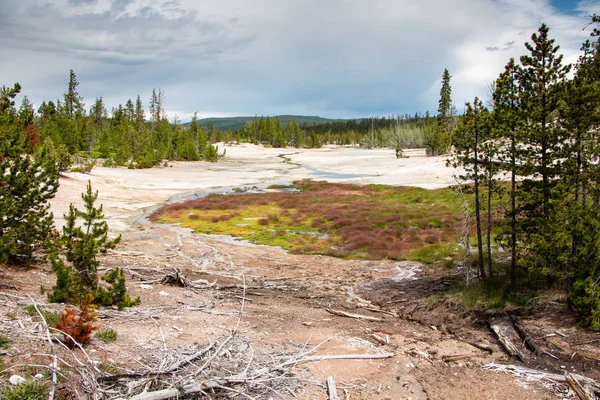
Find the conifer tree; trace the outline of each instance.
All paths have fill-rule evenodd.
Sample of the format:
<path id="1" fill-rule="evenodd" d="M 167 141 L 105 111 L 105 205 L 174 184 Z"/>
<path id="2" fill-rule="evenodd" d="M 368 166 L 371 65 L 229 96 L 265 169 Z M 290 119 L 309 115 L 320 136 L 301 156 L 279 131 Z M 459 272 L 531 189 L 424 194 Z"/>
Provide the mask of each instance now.
<path id="1" fill-rule="evenodd" d="M 0 262 L 15 261 L 30 261 L 35 251 L 42 248 L 53 227 L 53 217 L 49 210 L 48 200 L 53 197 L 58 187 L 58 175 L 54 164 L 47 154 L 42 153 L 35 156 L 29 155 L 28 139 L 17 125 L 17 114 L 14 108 L 14 97 L 22 90 L 18 83 L 12 88 L 2 87 L 0 93 Z"/>
<path id="2" fill-rule="evenodd" d="M 524 137 L 526 146 L 532 150 L 527 156 L 526 164 L 528 172 L 542 179 L 539 185 L 536 181 L 532 181 L 530 206 L 535 208 L 534 204 L 541 204 L 541 215 L 547 217 L 550 210 L 550 198 L 553 185 L 552 179 L 559 174 L 559 161 L 561 157 L 561 146 L 564 141 L 560 128 L 555 123 L 555 113 L 559 105 L 560 95 L 557 84 L 563 81 L 571 66 L 562 66 L 562 55 L 558 54 L 559 46 L 554 45 L 555 40 L 548 37 L 549 28 L 543 23 L 537 32 L 531 36 L 532 43 L 526 42 L 525 46 L 531 54 L 522 56 L 519 81 L 522 88 L 521 95 L 521 103 L 528 117 L 527 135 Z"/>
<path id="3" fill-rule="evenodd" d="M 498 138 L 499 150 L 499 158 L 504 169 L 510 173 L 510 202 L 507 214 L 509 222 L 505 230 L 510 238 L 508 240 L 511 250 L 511 265 L 510 272 L 511 286 L 515 288 L 516 282 L 517 258 L 517 186 L 518 164 L 521 162 L 519 148 L 521 129 L 523 118 L 520 107 L 520 88 L 518 83 L 519 67 L 515 64 L 514 59 L 510 59 L 504 70 L 496 81 L 493 96 L 494 109 L 493 114 L 494 127 L 496 131 L 494 136 Z"/>
<path id="4" fill-rule="evenodd" d="M 67 115 L 72 119 L 80 118 L 84 116 L 84 107 L 83 98 L 79 94 L 77 90 L 79 83 L 75 73 L 71 68 L 69 78 L 68 90 L 64 94 L 64 109 Z"/>
<path id="5" fill-rule="evenodd" d="M 451 76 L 446 68 L 442 77 L 442 86 L 440 90 L 440 98 L 438 104 L 438 113 L 435 126 L 428 130 L 425 140 L 427 154 L 432 155 L 440 155 L 447 152 L 451 143 L 451 138 L 452 132 L 456 127 L 456 111 L 451 100 L 451 89 L 450 80 Z"/>
<path id="6" fill-rule="evenodd" d="M 65 302 L 77 304 L 89 298 L 91 303 L 105 306 L 116 305 L 121 308 L 138 304 L 140 299 L 133 300 L 126 294 L 124 273 L 120 268 L 113 269 L 100 279 L 108 283 L 108 288 L 101 284 L 98 274 L 99 263 L 97 255 L 115 247 L 120 241 L 121 235 L 112 240 L 108 238 L 108 224 L 103 220 L 102 205 L 96 209 L 94 204 L 98 196 L 98 192 L 93 192 L 89 181 L 85 192 L 82 196 L 85 209 L 81 212 L 71 203 L 59 244 L 50 257 L 53 272 L 57 275 L 57 280 L 52 292 L 48 295 L 50 302 Z M 83 218 L 83 226 L 75 225 L 78 218 Z M 59 253 L 64 249 L 64 257 Z"/>
<path id="7" fill-rule="evenodd" d="M 469 181 L 473 181 L 473 187 L 475 206 L 476 233 L 478 252 L 479 250 L 478 267 L 481 280 L 486 277 L 484 262 L 483 241 L 481 215 L 482 206 L 481 203 L 481 183 L 484 178 L 482 171 L 480 152 L 482 144 L 486 139 L 487 121 L 487 111 L 480 100 L 476 97 L 472 105 L 466 102 L 466 112 L 453 138 L 453 156 L 449 163 L 455 167 L 462 167 L 466 172 L 459 177 L 463 182 Z"/>

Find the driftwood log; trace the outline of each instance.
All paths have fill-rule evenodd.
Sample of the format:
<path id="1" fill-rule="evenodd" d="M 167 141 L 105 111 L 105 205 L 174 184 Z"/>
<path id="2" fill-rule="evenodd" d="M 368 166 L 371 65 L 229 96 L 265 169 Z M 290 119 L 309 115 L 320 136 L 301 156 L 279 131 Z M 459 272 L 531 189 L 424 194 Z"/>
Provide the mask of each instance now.
<path id="1" fill-rule="evenodd" d="M 485 366 L 486 369 L 499 372 L 506 372 L 516 377 L 524 378 L 532 380 L 547 380 L 565 384 L 571 386 L 567 380 L 571 379 L 578 382 L 579 386 L 584 385 L 588 386 L 594 392 L 600 392 L 600 384 L 592 379 L 578 374 L 564 374 L 566 375 L 551 373 L 547 372 L 514 365 L 507 365 L 492 363 Z"/>
<path id="2" fill-rule="evenodd" d="M 523 362 L 525 358 L 523 354 L 515 344 L 515 340 L 514 337 L 518 339 L 518 335 L 512 325 L 511 321 L 507 317 L 502 319 L 496 319 L 489 322 L 490 328 L 494 333 L 502 346 L 507 352 L 511 356 L 516 358 Z"/>

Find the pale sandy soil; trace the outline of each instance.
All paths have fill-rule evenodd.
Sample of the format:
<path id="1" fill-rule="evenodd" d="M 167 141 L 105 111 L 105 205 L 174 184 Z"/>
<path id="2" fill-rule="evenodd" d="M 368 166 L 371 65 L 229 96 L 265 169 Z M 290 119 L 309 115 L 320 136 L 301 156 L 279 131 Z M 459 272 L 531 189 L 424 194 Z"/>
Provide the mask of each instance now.
<path id="1" fill-rule="evenodd" d="M 438 188 L 454 184 L 453 172 L 441 157 L 425 157 L 422 150 L 407 151 L 408 158 L 395 159 L 393 151 L 327 147 L 317 150 L 264 148 L 250 145 L 223 146 L 228 155 L 217 163 L 194 162 L 175 162 L 166 167 L 141 170 L 95 167 L 90 174 L 69 173 L 63 180 L 51 207 L 57 218 L 66 212 L 70 203 L 81 204 L 80 197 L 88 180 L 99 195 L 112 234 L 123 234 L 122 244 L 102 259 L 106 267 L 120 266 L 126 268 L 130 294 L 141 297 L 142 304 L 120 318 L 113 312 L 101 312 L 100 326 L 117 330 L 119 337 L 116 343 L 104 345 L 94 339 L 89 346 L 91 354 L 106 361 L 130 365 L 152 353 L 159 353 L 165 344 L 170 348 L 221 338 L 237 323 L 242 289 L 207 289 L 196 293 L 177 287 L 153 283 L 151 289 L 144 289 L 140 282 L 176 267 L 193 279 L 203 279 L 223 285 L 244 283 L 254 288 L 240 321 L 240 334 L 252 341 L 254 349 L 283 347 L 291 342 L 315 345 L 329 338 L 318 354 L 371 353 L 391 350 L 395 357 L 383 360 L 330 360 L 311 364 L 305 372 L 311 381 L 323 383 L 330 374 L 352 399 L 529 399 L 556 398 L 538 383 L 519 382 L 509 375 L 483 370 L 482 365 L 494 361 L 508 360 L 484 327 L 475 329 L 468 325 L 454 329 L 446 326 L 454 311 L 450 310 L 431 322 L 415 322 L 409 316 L 398 318 L 382 313 L 372 313 L 362 308 L 370 303 L 364 298 L 378 298 L 385 307 L 402 315 L 419 296 L 427 296 L 439 282 L 421 284 L 425 289 L 411 294 L 411 287 L 422 281 L 426 267 L 412 262 L 344 260 L 320 256 L 290 255 L 276 248 L 249 245 L 224 238 L 195 235 L 179 228 L 152 224 L 143 216 L 161 204 L 195 194 L 226 190 L 235 187 L 263 187 L 308 178 L 363 184 L 374 183 Z M 0 281 L 18 286 L 16 293 L 29 293 L 42 303 L 45 299 L 37 292 L 40 285 L 50 288 L 55 280 L 46 265 L 34 270 L 0 270 Z M 14 307 L 3 309 L 4 332 L 32 327 L 35 322 Z M 384 322 L 362 321 L 332 315 L 325 311 L 327 306 L 384 318 Z M 304 399 L 327 398 L 323 386 L 307 383 L 293 394 Z M 465 339 L 486 342 L 495 348 L 493 356 L 467 345 Z M 473 357 L 457 362 L 444 363 L 441 356 L 467 353 Z M 389 336 L 390 344 L 382 347 L 370 337 L 373 332 Z M 9 349 L 10 361 L 22 362 L 27 351 Z M 433 354 L 431 360 L 422 357 L 417 350 Z M 201 304 L 203 310 L 191 309 Z M 401 291 L 393 285 L 404 285 Z M 165 337 L 163 341 L 157 323 Z"/>

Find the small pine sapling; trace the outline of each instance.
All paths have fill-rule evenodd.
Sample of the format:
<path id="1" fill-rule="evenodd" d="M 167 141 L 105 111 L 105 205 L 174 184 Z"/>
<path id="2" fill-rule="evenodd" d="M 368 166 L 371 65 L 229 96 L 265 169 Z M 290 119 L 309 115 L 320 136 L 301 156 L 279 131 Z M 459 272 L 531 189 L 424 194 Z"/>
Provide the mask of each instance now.
<path id="1" fill-rule="evenodd" d="M 79 305 L 79 312 L 71 308 L 66 308 L 61 316 L 60 322 L 58 323 L 57 328 L 64 333 L 65 343 L 72 350 L 77 344 L 82 345 L 89 341 L 91 338 L 93 331 L 100 329 L 92 323 L 97 319 L 96 306 L 89 302 L 94 298 L 90 295 L 88 295 L 84 302 Z"/>
<path id="2" fill-rule="evenodd" d="M 108 226 L 102 213 L 102 206 L 95 208 L 94 204 L 98 196 L 98 192 L 92 192 L 91 185 L 88 181 L 87 192 L 81 195 L 86 209 L 81 211 L 71 204 L 59 243 L 50 256 L 53 272 L 57 275 L 57 280 L 52 292 L 48 294 L 49 301 L 54 302 L 82 303 L 91 295 L 89 303 L 104 306 L 118 305 L 119 309 L 139 304 L 139 297 L 133 300 L 126 294 L 125 279 L 122 269 L 113 269 L 101 278 L 109 285 L 105 287 L 100 282 L 97 271 L 100 264 L 96 257 L 98 253 L 106 253 L 108 249 L 113 249 L 120 241 L 120 236 L 112 240 L 108 240 Z M 75 225 L 78 217 L 83 218 L 83 226 Z"/>

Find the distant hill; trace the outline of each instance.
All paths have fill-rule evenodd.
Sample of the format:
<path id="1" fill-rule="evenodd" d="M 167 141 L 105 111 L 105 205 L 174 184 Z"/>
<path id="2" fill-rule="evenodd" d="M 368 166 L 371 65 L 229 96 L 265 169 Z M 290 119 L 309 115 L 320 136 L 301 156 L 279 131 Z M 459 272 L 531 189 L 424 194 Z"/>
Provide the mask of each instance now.
<path id="1" fill-rule="evenodd" d="M 222 130 L 239 130 L 245 125 L 246 121 L 254 120 L 255 116 L 239 116 L 235 117 L 211 118 L 198 119 L 198 123 L 203 127 L 208 128 L 212 122 L 215 128 Z M 283 115 L 278 116 L 282 128 L 287 127 L 288 122 L 295 118 L 299 125 L 312 125 L 331 122 L 344 121 L 344 119 L 329 119 L 316 116 L 305 116 Z M 185 126 L 189 126 L 190 122 L 182 124 Z M 270 116 L 273 118 L 276 116 Z"/>

